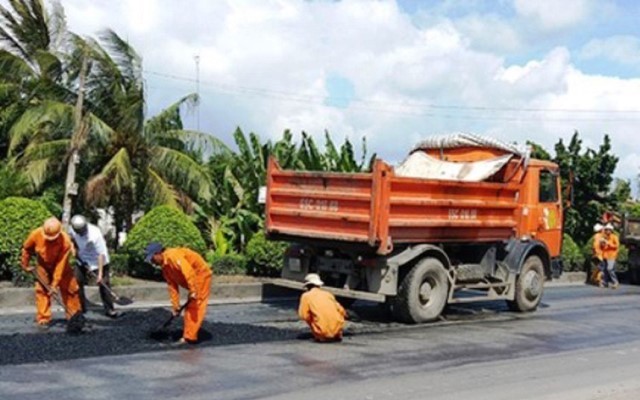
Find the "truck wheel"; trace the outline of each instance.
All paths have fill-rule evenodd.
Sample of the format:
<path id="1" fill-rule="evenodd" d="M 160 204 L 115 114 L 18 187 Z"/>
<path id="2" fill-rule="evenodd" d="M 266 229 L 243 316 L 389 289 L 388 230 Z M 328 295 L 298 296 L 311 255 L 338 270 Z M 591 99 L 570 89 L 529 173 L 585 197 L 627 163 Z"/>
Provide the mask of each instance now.
<path id="1" fill-rule="evenodd" d="M 396 318 L 402 322 L 411 323 L 418 323 L 432 321 L 438 318 L 447 302 L 449 283 L 448 285 L 447 273 L 442 263 L 438 260 L 434 258 L 425 258 L 416 264 L 406 275 L 403 279 L 398 289 L 398 293 L 393 302 L 392 310 Z"/>
<path id="2" fill-rule="evenodd" d="M 515 299 L 512 301 L 507 301 L 509 308 L 514 311 L 524 312 L 533 311 L 537 308 L 541 300 L 543 294 L 544 274 L 544 269 L 542 260 L 537 256 L 533 255 L 528 257 L 525 261 L 521 271 L 516 281 L 515 290 Z"/>

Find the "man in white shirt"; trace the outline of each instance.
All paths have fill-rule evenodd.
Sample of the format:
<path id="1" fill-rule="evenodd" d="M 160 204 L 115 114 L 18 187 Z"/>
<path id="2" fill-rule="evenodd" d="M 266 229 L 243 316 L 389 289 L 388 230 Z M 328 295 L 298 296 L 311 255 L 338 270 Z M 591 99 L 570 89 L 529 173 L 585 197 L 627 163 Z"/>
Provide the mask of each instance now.
<path id="1" fill-rule="evenodd" d="M 87 223 L 86 219 L 81 215 L 75 215 L 71 220 L 71 228 L 69 233 L 73 240 L 76 250 L 76 258 L 79 262 L 76 263 L 76 274 L 79 285 L 79 290 L 82 307 L 82 311 L 86 313 L 86 299 L 84 287 L 91 275 L 96 276 L 96 282 L 99 287 L 99 291 L 105 312 L 108 317 L 115 318 L 119 315 L 114 309 L 113 300 L 108 290 L 104 286 L 110 287 L 109 262 L 110 261 L 105 239 L 99 228 L 95 225 Z"/>

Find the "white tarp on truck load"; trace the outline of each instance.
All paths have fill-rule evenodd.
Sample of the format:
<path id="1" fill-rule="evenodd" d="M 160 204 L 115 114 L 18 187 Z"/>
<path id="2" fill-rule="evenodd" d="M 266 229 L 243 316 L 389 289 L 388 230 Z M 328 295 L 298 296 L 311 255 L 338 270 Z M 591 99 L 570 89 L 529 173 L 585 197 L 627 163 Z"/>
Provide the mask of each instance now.
<path id="1" fill-rule="evenodd" d="M 453 135 L 432 137 L 419 143 L 412 152 L 395 170 L 396 176 L 430 179 L 461 181 L 472 181 L 476 182 L 486 180 L 500 170 L 512 157 L 517 156 L 528 159 L 529 153 L 527 148 L 506 143 L 493 139 L 471 134 L 460 133 Z M 418 150 L 434 149 L 457 148 L 460 147 L 490 147 L 506 151 L 508 154 L 485 160 L 470 162 L 453 162 L 441 160 Z"/>

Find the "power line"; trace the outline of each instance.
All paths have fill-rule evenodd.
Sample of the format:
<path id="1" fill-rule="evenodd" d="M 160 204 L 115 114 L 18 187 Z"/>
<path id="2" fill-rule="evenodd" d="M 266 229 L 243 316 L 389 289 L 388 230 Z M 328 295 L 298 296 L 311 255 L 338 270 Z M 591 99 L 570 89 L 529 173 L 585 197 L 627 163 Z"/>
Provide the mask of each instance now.
<path id="1" fill-rule="evenodd" d="M 613 110 L 591 109 L 568 109 L 503 107 L 448 105 L 412 101 L 394 102 L 371 99 L 365 99 L 341 97 L 330 97 L 334 100 L 343 100 L 351 102 L 350 108 L 365 111 L 370 111 L 419 116 L 426 116 L 450 119 L 485 120 L 520 121 L 559 121 L 616 122 L 638 122 L 640 118 L 574 118 L 538 118 L 515 116 L 501 116 L 444 114 L 437 112 L 443 110 L 452 110 L 472 112 L 482 111 L 514 113 L 518 112 L 533 113 L 552 112 L 575 113 L 612 114 L 640 114 L 640 110 Z M 196 83 L 198 88 L 202 84 L 226 93 L 266 97 L 286 101 L 325 105 L 326 97 L 322 96 L 302 95 L 296 93 L 279 90 L 243 86 L 203 80 L 154 71 L 144 71 L 148 74 L 169 79 Z M 416 110 L 407 110 L 406 108 L 430 109 L 434 111 Z"/>

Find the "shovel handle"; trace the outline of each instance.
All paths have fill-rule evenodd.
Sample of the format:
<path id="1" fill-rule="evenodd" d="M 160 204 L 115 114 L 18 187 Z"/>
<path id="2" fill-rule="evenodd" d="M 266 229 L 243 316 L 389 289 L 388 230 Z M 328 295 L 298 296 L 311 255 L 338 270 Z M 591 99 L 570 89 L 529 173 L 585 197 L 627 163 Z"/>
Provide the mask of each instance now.
<path id="1" fill-rule="evenodd" d="M 46 283 L 44 281 L 37 272 L 37 270 L 32 270 L 31 273 L 39 284 L 44 287 L 45 291 L 46 289 L 48 293 L 51 293 L 51 287 Z M 58 304 L 62 307 L 66 314 L 68 314 L 68 311 L 65 304 L 62 302 L 57 293 L 52 294 L 52 295 Z"/>
<path id="2" fill-rule="evenodd" d="M 192 299 L 189 297 L 185 303 L 180 307 L 176 315 L 174 315 L 172 314 L 170 318 L 163 324 L 162 328 L 164 328 L 170 324 L 173 320 L 175 318 L 181 315 L 181 314 L 188 305 Z"/>

